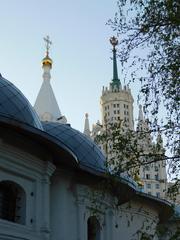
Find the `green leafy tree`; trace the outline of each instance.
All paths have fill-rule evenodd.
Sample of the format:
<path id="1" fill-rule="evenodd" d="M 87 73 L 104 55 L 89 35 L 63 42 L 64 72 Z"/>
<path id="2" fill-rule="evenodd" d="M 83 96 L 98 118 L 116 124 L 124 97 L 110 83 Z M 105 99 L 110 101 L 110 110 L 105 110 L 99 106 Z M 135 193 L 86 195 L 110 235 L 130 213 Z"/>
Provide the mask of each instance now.
<path id="1" fill-rule="evenodd" d="M 152 163 L 166 161 L 166 157 L 164 153 L 164 149 L 158 143 L 153 145 L 151 138 L 151 131 L 147 129 L 146 130 L 141 130 L 135 131 L 130 129 L 126 127 L 126 123 L 122 120 L 115 123 L 106 123 L 105 128 L 101 131 L 100 135 L 97 135 L 95 139 L 96 143 L 102 145 L 106 155 L 107 161 L 106 160 L 107 173 L 115 177 L 121 176 L 121 174 L 125 173 L 133 177 L 136 182 L 141 185 L 141 181 L 139 177 L 139 173 L 140 167 L 148 165 Z"/>
<path id="2" fill-rule="evenodd" d="M 114 19 L 110 19 L 108 23 L 118 35 L 120 44 L 119 49 L 119 58 L 125 69 L 129 69 L 131 66 L 131 78 L 133 82 L 139 79 L 141 86 L 139 97 L 145 106 L 145 112 L 151 124 L 151 130 L 154 132 L 160 131 L 166 139 L 166 146 L 169 151 L 169 156 L 167 157 L 170 175 L 172 173 L 177 184 L 179 184 L 179 178 L 180 162 L 179 151 L 180 141 L 179 137 L 180 129 L 179 119 L 180 113 L 180 79 L 179 75 L 180 61 L 180 4 L 179 0 L 118 0 L 117 3 L 118 9 L 115 15 Z M 160 121 L 159 116 L 160 108 L 163 108 L 164 114 L 164 120 Z"/>

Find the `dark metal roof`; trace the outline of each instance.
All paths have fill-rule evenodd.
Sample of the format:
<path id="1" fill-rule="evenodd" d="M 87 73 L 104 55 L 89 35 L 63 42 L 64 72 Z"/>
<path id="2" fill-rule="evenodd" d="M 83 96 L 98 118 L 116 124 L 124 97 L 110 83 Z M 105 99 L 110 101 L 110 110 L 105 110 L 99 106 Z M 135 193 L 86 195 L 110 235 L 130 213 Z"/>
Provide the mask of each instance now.
<path id="1" fill-rule="evenodd" d="M 62 142 L 76 155 L 82 168 L 94 169 L 98 171 L 104 171 L 105 169 L 105 157 L 98 146 L 88 137 L 82 133 L 77 130 L 74 129 L 67 124 L 63 124 L 52 122 L 42 122 L 44 130 L 48 133 L 56 138 L 61 142 Z"/>
<path id="2" fill-rule="evenodd" d="M 42 130 L 31 126 L 27 124 L 5 116 L 1 115 L 0 116 L 0 131 L 1 133 L 1 128 L 11 132 L 13 138 L 13 133 L 16 132 L 30 140 L 32 140 L 37 143 L 37 147 L 38 146 L 40 145 L 45 147 L 53 156 L 53 163 L 57 166 L 62 164 L 64 165 L 78 167 L 78 162 L 77 158 L 73 152 L 63 143 L 49 134 Z"/>
<path id="3" fill-rule="evenodd" d="M 35 111 L 29 102 L 21 92 L 20 90 L 15 87 L 12 83 L 5 79 L 0 75 L 0 115 L 19 121 L 37 128 L 39 129 L 43 129 L 40 121 Z"/>

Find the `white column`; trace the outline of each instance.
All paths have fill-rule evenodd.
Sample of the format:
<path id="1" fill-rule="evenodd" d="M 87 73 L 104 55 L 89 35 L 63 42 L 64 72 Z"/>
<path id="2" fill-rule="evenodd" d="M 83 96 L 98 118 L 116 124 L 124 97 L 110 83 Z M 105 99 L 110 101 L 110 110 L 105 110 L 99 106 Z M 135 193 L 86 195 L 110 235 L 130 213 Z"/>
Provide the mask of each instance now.
<path id="1" fill-rule="evenodd" d="M 105 229 L 106 227 L 106 231 L 107 235 L 106 233 L 106 239 L 104 240 L 114 240 L 114 216 L 112 211 L 109 211 L 106 215 L 106 224 Z"/>
<path id="2" fill-rule="evenodd" d="M 46 162 L 45 169 L 45 173 L 42 179 L 42 204 L 41 208 L 42 218 L 41 232 L 44 240 L 49 240 L 50 238 L 50 177 L 54 171 L 55 170 L 55 166 L 51 163 L 50 162 Z"/>
<path id="3" fill-rule="evenodd" d="M 87 220 L 85 214 L 85 208 L 84 201 L 79 201 L 78 199 L 77 204 L 77 232 L 78 236 L 77 239 L 80 240 L 87 240 Z"/>

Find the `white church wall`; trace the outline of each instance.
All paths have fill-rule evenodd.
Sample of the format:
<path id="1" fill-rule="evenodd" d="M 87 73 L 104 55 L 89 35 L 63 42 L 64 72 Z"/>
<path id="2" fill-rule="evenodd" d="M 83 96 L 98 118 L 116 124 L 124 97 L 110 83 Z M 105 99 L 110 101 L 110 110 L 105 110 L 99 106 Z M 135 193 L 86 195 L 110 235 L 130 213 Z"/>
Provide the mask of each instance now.
<path id="1" fill-rule="evenodd" d="M 83 183 L 83 176 L 77 176 L 81 180 L 81 184 L 77 181 L 77 177 L 75 173 L 68 170 L 55 170 L 55 167 L 49 162 L 43 161 L 32 155 L 15 148 L 1 144 L 0 149 L 0 181 L 12 181 L 18 184 L 25 190 L 27 198 L 26 213 L 26 222 L 24 225 L 0 219 L 0 240 L 14 240 L 14 238 L 26 240 L 35 240 L 39 239 L 52 240 L 88 240 L 88 226 L 87 224 L 90 217 L 95 216 L 100 225 L 100 234 L 96 240 L 117 240 L 121 239 L 132 240 L 139 240 L 138 230 L 146 231 L 146 232 L 154 235 L 155 227 L 158 221 L 158 216 L 157 209 L 142 199 L 137 201 L 133 200 L 129 203 L 124 204 L 118 209 L 112 207 L 112 197 L 103 197 L 103 195 L 93 191 L 89 186 Z M 50 180 L 49 179 L 54 170 L 55 171 Z"/>
<path id="2" fill-rule="evenodd" d="M 67 239 L 69 240 L 74 239 L 78 239 L 79 232 L 78 232 L 82 226 L 79 226 L 78 211 L 77 206 L 75 202 L 75 199 L 70 189 L 70 185 L 71 179 L 70 173 L 64 173 L 63 171 L 55 172 L 55 176 L 52 177 L 51 182 L 51 216 L 50 214 L 51 222 L 51 240 L 62 240 Z M 64 174 L 68 176 L 65 177 Z"/>
<path id="3" fill-rule="evenodd" d="M 77 183 L 73 175 L 67 173 L 60 170 L 56 175 L 52 177 L 51 182 L 51 240 L 62 240 L 66 239 L 71 240 L 88 240 L 87 231 L 88 233 L 87 224 L 89 217 L 96 216 L 101 228 L 99 238 L 96 240 L 117 240 L 121 239 L 132 240 L 139 240 L 141 233 L 145 232 L 149 234 L 155 235 L 156 226 L 159 220 L 157 209 L 150 204 L 147 204 L 144 200 L 136 201 L 134 200 L 129 203 L 123 205 L 118 209 L 112 207 L 111 198 L 103 198 L 101 193 L 98 201 L 98 195 L 94 199 L 94 194 L 88 186 Z"/>
<path id="4" fill-rule="evenodd" d="M 62 240 L 66 239 L 71 240 L 84 240 L 88 239 L 87 236 L 87 222 L 89 217 L 93 216 L 94 210 L 93 212 L 91 198 L 89 195 L 88 188 L 89 187 L 78 184 L 73 181 L 73 176 L 67 176 L 67 173 L 59 172 L 57 176 L 53 176 L 52 183 L 51 188 L 52 186 L 51 193 L 51 240 Z M 103 226 L 104 220 L 104 214 L 102 211 L 98 211 L 98 219 L 100 222 L 100 226 Z M 105 239 L 104 229 L 101 227 L 100 239 L 96 240 L 101 240 Z"/>
<path id="5" fill-rule="evenodd" d="M 113 239 L 119 239 L 120 236 L 122 240 L 123 239 L 130 239 L 137 240 L 141 239 L 142 234 L 145 233 L 150 236 L 153 236 L 153 239 L 156 239 L 156 227 L 157 225 L 159 220 L 157 210 L 151 206 L 152 205 L 146 204 L 143 200 L 141 201 L 132 201 L 122 205 L 119 210 L 115 215 L 114 220 L 114 232 L 115 238 Z"/>
<path id="6" fill-rule="evenodd" d="M 25 193 L 26 199 L 25 207 L 23 209 L 25 217 L 25 221 L 24 224 L 19 223 L 2 219 L 0 219 L 0 240 L 12 240 L 16 239 L 31 240 L 49 239 L 46 236 L 49 229 L 49 216 L 47 216 L 49 205 L 48 199 L 49 197 L 49 184 L 47 184 L 50 176 L 54 170 L 54 166 L 49 162 L 45 162 L 34 156 L 15 147 L 5 144 L 1 141 L 0 148 L 0 183 L 5 182 L 10 182 L 19 185 L 23 189 Z"/>

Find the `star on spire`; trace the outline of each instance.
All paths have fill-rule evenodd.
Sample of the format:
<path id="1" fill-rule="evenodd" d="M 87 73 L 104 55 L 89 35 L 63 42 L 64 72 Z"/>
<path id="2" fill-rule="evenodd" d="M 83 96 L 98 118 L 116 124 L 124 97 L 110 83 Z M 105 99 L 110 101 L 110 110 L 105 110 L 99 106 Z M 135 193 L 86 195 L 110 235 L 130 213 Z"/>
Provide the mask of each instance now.
<path id="1" fill-rule="evenodd" d="M 118 39 L 114 36 L 110 38 L 110 42 L 113 47 L 112 51 L 113 53 L 113 77 L 111 85 L 113 89 L 115 86 L 119 89 L 121 87 L 121 83 L 118 77 L 117 61 L 116 56 L 116 47 L 118 44 Z"/>

